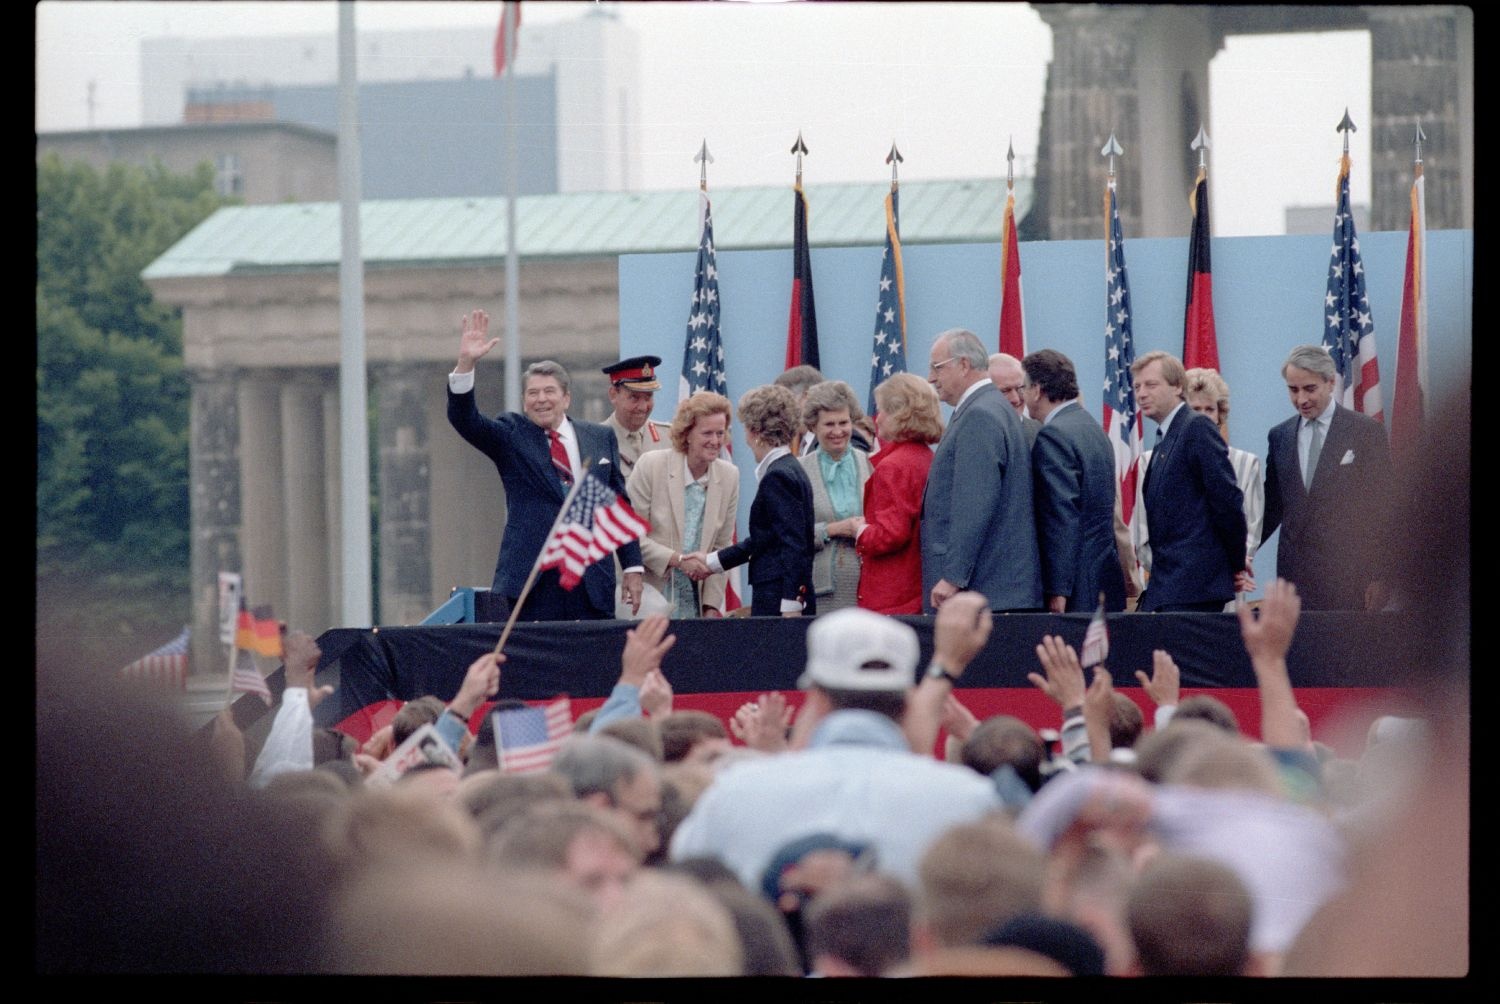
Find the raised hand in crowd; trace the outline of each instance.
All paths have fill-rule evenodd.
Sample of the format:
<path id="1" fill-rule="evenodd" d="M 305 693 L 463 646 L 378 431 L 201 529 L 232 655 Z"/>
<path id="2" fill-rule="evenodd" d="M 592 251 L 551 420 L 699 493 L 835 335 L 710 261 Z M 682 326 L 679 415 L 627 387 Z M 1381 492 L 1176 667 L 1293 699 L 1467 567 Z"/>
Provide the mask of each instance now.
<path id="1" fill-rule="evenodd" d="M 309 707 L 314 708 L 324 699 L 334 693 L 332 685 L 315 686 L 315 676 L 317 665 L 322 653 L 320 648 L 312 637 L 301 631 L 291 631 L 283 636 L 285 686 L 290 687 L 299 687 L 307 690 Z"/>
<path id="2" fill-rule="evenodd" d="M 671 713 L 673 702 L 673 690 L 669 682 L 659 669 L 651 669 L 646 675 L 640 687 L 640 704 L 645 714 L 652 718 L 661 718 Z"/>
<path id="3" fill-rule="evenodd" d="M 1036 648 L 1037 655 L 1046 676 L 1034 672 L 1028 673 L 1028 679 L 1031 683 L 1058 703 L 1065 712 L 1083 708 L 1086 690 L 1082 668 L 1074 649 L 1057 636 L 1044 636 Z"/>
<path id="4" fill-rule="evenodd" d="M 1108 762 L 1112 748 L 1109 726 L 1109 719 L 1113 701 L 1112 676 L 1102 664 L 1094 667 L 1092 680 L 1084 695 L 1084 715 L 1092 761 L 1096 763 Z"/>
<path id="5" fill-rule="evenodd" d="M 1180 670 L 1168 652 L 1162 649 L 1155 649 L 1153 653 L 1153 661 L 1152 674 L 1148 677 L 1144 671 L 1137 670 L 1135 675 L 1148 696 L 1157 707 L 1174 707 L 1180 702 Z"/>
<path id="6" fill-rule="evenodd" d="M 993 626 L 993 618 L 989 611 L 987 599 L 980 593 L 967 591 L 954 594 L 939 608 L 934 621 L 934 642 L 933 671 L 925 674 L 908 701 L 907 713 L 903 720 L 903 729 L 913 751 L 926 756 L 933 751 L 946 704 L 959 677 L 987 642 Z"/>
<path id="7" fill-rule="evenodd" d="M 502 654 L 488 652 L 470 665 L 457 694 L 446 709 L 456 714 L 466 723 L 483 702 L 498 693 L 500 682 L 500 666 L 507 658 Z"/>
<path id="8" fill-rule="evenodd" d="M 210 746 L 214 763 L 218 766 L 224 778 L 235 785 L 242 784 L 246 776 L 246 748 L 245 737 L 235 721 L 232 709 L 226 707 L 215 716 L 210 737 Z"/>
<path id="9" fill-rule="evenodd" d="M 1305 733 L 1290 680 L 1286 659 L 1300 615 L 1301 601 L 1293 584 L 1282 579 L 1278 579 L 1267 587 L 1257 618 L 1255 611 L 1241 601 L 1236 607 L 1243 641 L 1257 679 L 1262 711 L 1262 740 L 1272 748 L 1297 749 L 1306 745 Z"/>
<path id="10" fill-rule="evenodd" d="M 788 731 L 792 724 L 795 709 L 788 705 L 783 695 L 777 691 L 761 695 L 758 701 L 747 702 L 738 708 L 729 722 L 730 730 L 734 737 L 747 747 L 769 753 L 781 752 L 789 748 Z"/>
<path id="11" fill-rule="evenodd" d="M 651 615 L 642 619 L 637 625 L 626 632 L 626 640 L 622 656 L 622 671 L 619 683 L 642 687 L 651 672 L 660 670 L 663 658 L 676 642 L 676 636 L 667 634 L 670 621 L 663 615 Z"/>

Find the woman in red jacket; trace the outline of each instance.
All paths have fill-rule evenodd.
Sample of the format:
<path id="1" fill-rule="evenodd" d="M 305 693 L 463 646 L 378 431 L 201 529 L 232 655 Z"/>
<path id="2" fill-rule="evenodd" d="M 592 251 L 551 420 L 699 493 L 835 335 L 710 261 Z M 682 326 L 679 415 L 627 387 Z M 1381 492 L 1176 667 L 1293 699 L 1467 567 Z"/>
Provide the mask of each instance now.
<path id="1" fill-rule="evenodd" d="M 864 525 L 857 534 L 856 549 L 862 561 L 858 593 L 858 606 L 886 614 L 918 614 L 922 613 L 920 522 L 923 494 L 933 455 L 930 444 L 939 441 L 943 431 L 939 400 L 930 384 L 911 373 L 899 373 L 882 382 L 875 391 L 877 410 L 876 421 L 881 447 L 870 459 L 874 469 L 864 488 Z"/>

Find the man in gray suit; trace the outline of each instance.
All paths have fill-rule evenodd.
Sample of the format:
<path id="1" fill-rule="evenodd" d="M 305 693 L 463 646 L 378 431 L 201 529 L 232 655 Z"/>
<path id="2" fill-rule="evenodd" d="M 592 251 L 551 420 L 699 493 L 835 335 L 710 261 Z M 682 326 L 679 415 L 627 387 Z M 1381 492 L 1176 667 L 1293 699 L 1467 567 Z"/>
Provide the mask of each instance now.
<path id="1" fill-rule="evenodd" d="M 938 336 L 931 351 L 929 377 L 941 400 L 955 409 L 937 449 L 924 491 L 920 531 L 924 592 L 929 613 L 959 591 L 972 590 L 985 595 L 993 611 L 1042 609 L 1042 593 L 1033 509 L 1030 455 L 1019 417 L 987 375 L 988 354 L 973 332 L 952 328 Z"/>
<path id="2" fill-rule="evenodd" d="M 1023 388 L 1026 381 L 1021 361 L 1006 353 L 996 353 L 989 356 L 988 373 L 990 379 L 1020 417 L 1028 449 L 1033 448 L 1043 423 L 1038 418 L 1028 415 L 1028 409 L 1023 396 Z"/>
<path id="3" fill-rule="evenodd" d="M 1093 611 L 1103 595 L 1107 611 L 1122 611 L 1125 605 L 1125 584 L 1114 533 L 1116 487 L 1114 452 L 1099 422 L 1081 407 L 1075 367 L 1065 355 L 1050 348 L 1028 354 L 1023 363 L 1025 382 L 1022 392 L 1029 412 L 1041 419 L 1042 429 L 1032 449 L 1033 486 L 1044 591 L 1049 612 Z"/>

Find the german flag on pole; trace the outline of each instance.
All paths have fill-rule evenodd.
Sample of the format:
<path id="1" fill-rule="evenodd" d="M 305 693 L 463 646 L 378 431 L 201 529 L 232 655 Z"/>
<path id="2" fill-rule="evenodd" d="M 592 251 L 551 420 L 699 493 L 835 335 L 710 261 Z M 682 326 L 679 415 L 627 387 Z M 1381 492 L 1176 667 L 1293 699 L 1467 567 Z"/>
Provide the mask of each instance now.
<path id="1" fill-rule="evenodd" d="M 794 188 L 794 220 L 793 277 L 784 370 L 804 364 L 820 368 L 812 272 L 807 232 L 807 203 L 800 181 Z"/>
<path id="2" fill-rule="evenodd" d="M 283 654 L 280 631 L 270 606 L 259 606 L 251 613 L 242 600 L 236 631 L 235 646 L 270 658 L 280 658 Z"/>
<path id="3" fill-rule="evenodd" d="M 1183 363 L 1186 368 L 1209 368 L 1218 371 L 1219 365 L 1212 300 L 1212 281 L 1210 255 L 1210 226 L 1206 168 L 1200 167 L 1195 188 L 1189 200 L 1194 213 L 1190 237 L 1184 335 Z"/>
<path id="4" fill-rule="evenodd" d="M 1015 217 L 1015 198 L 1012 190 L 1007 196 L 1003 220 L 1002 243 L 1002 298 L 999 331 L 999 351 L 1020 360 L 1027 354 L 1025 336 L 1021 273 Z"/>
<path id="5" fill-rule="evenodd" d="M 1397 355 L 1396 379 L 1392 421 L 1392 447 L 1398 458 L 1410 456 L 1420 438 L 1424 416 L 1424 401 L 1427 384 L 1427 271 L 1425 247 L 1425 196 L 1421 162 L 1417 161 L 1410 196 L 1411 209 Z"/>

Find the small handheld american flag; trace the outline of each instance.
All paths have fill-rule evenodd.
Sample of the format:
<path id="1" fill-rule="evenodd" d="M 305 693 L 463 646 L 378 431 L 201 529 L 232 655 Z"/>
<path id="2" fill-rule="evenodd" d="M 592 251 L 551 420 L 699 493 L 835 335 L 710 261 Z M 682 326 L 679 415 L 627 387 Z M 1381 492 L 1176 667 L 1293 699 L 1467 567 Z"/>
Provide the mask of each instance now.
<path id="1" fill-rule="evenodd" d="M 591 471 L 574 492 L 570 503 L 545 543 L 540 555 L 539 570 L 559 568 L 561 587 L 571 589 L 577 585 L 589 565 L 602 560 L 622 545 L 642 537 L 651 530 L 649 524 L 634 513 L 626 501 L 618 496 Z"/>
<path id="2" fill-rule="evenodd" d="M 1101 601 L 1087 628 L 1083 642 L 1081 656 L 1082 668 L 1087 668 L 1104 663 L 1108 655 L 1108 635 L 1105 616 L 1105 606 L 1101 595 Z"/>
<path id="3" fill-rule="evenodd" d="M 547 769 L 559 748 L 572 732 L 571 704 L 568 697 L 559 697 L 543 707 L 527 707 L 492 713 L 501 771 L 505 773 L 529 773 Z"/>

